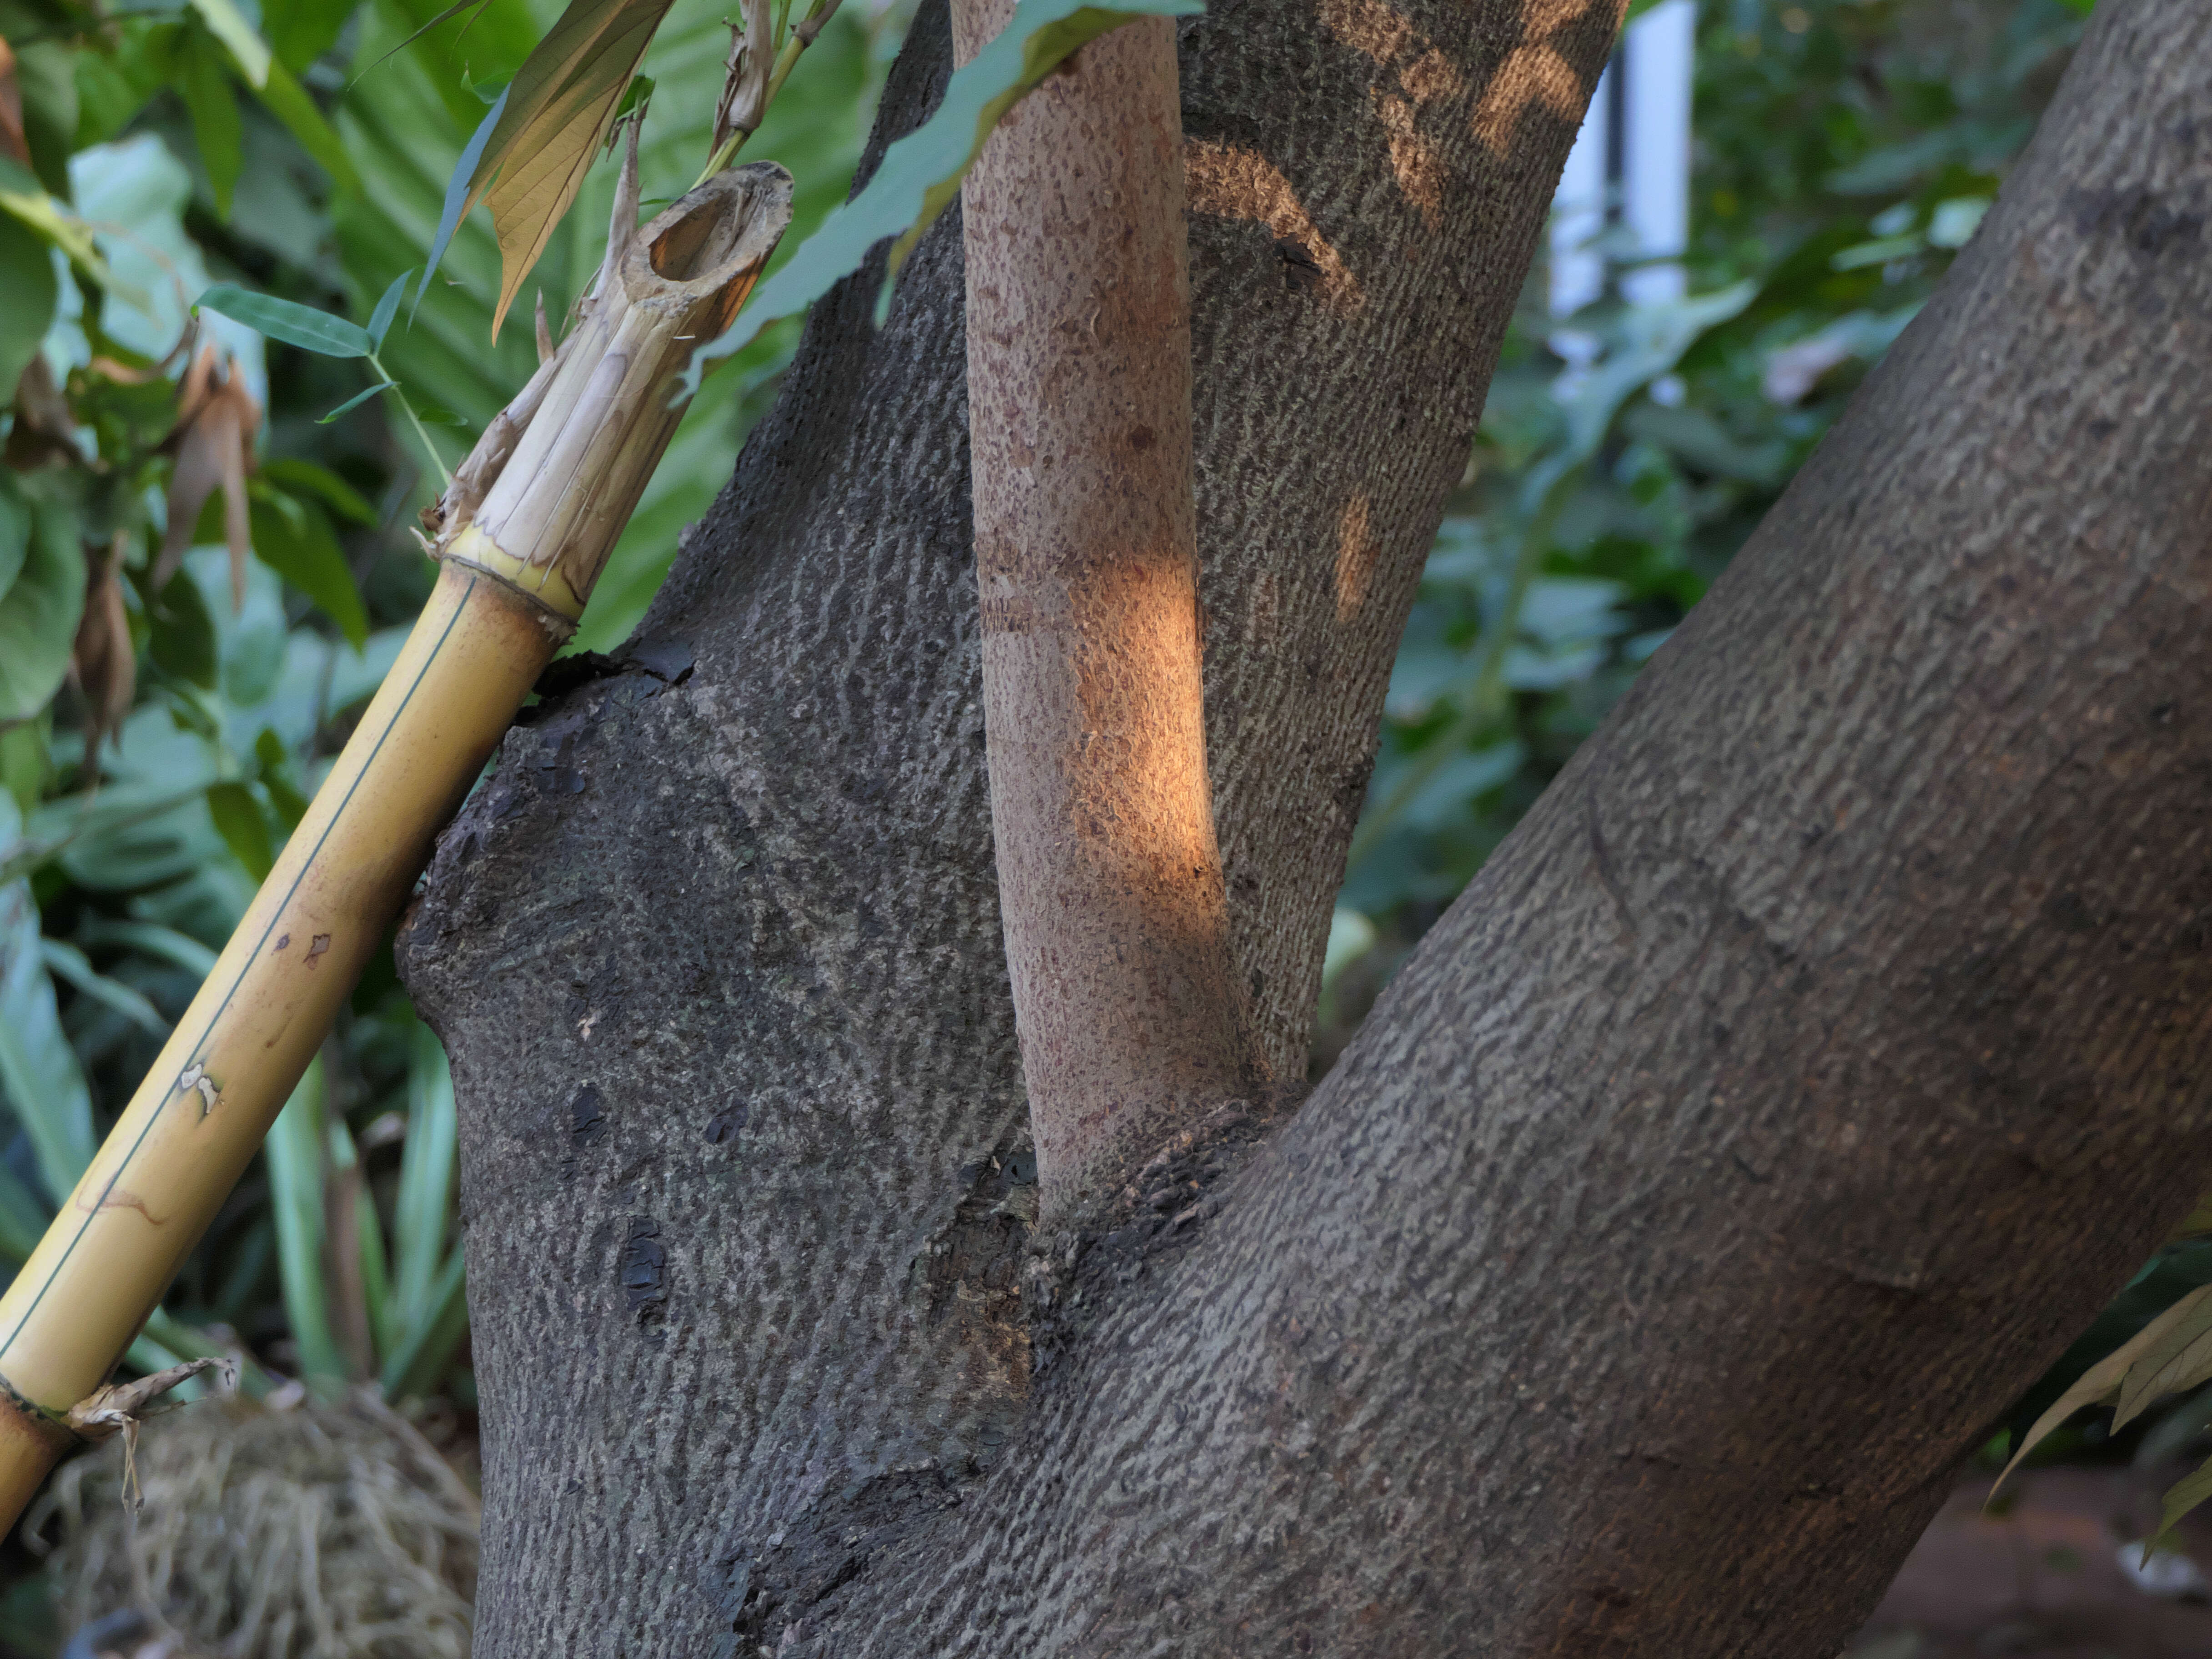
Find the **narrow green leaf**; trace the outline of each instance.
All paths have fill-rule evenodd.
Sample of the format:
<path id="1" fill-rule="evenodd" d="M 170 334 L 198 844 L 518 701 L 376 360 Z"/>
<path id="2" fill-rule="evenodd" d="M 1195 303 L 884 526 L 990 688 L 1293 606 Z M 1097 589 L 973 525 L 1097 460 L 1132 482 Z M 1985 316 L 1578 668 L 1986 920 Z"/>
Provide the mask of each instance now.
<path id="1" fill-rule="evenodd" d="M 368 326 L 369 337 L 376 347 L 381 348 L 411 272 L 411 268 L 393 279 L 375 307 Z"/>
<path id="2" fill-rule="evenodd" d="M 1992 1496 L 2029 1452 L 2077 1411 L 2100 1401 L 2116 1391 L 2136 1360 L 2212 1298 L 2212 1285 L 2198 1288 L 2182 1297 L 2129 1340 L 2084 1373 L 2031 1427 L 1990 1489 Z"/>
<path id="3" fill-rule="evenodd" d="M 2164 1493 L 2160 1523 L 2151 1537 L 2144 1542 L 2142 1560 L 2147 1564 L 2154 1550 L 2169 1543 L 2176 1523 L 2190 1511 L 2212 1498 L 2212 1461 L 2204 1465 Z"/>
<path id="4" fill-rule="evenodd" d="M 0 1253 L 18 1265 L 27 1260 L 46 1229 L 51 1216 L 29 1189 L 5 1164 L 0 1164 Z"/>
<path id="5" fill-rule="evenodd" d="M 47 240 L 13 216 L 0 216 L 0 407 L 12 401 L 22 374 L 38 351 L 56 307 L 58 285 Z"/>
<path id="6" fill-rule="evenodd" d="M 273 64 L 265 82 L 256 89 L 261 102 L 284 125 L 342 193 L 358 196 L 362 189 L 360 178 L 344 144 L 306 89 L 282 64 Z"/>
<path id="7" fill-rule="evenodd" d="M 296 828 L 305 815 L 310 803 L 294 781 L 291 757 L 282 739 L 272 728 L 264 726 L 254 744 L 260 782 L 289 831 Z"/>
<path id="8" fill-rule="evenodd" d="M 397 1401 L 428 1395 L 441 1380 L 467 1326 L 464 1252 L 457 1246 L 442 1263 L 432 1287 L 429 1317 L 405 1329 L 401 1342 L 382 1366 L 380 1380 L 387 1400 Z"/>
<path id="9" fill-rule="evenodd" d="M 2112 1425 L 2116 1433 L 2157 1398 L 2194 1387 L 2212 1375 L 2212 1304 L 2199 1304 L 2166 1329 L 2136 1358 L 2121 1385 Z"/>
<path id="10" fill-rule="evenodd" d="M 61 503 L 43 500 L 25 501 L 21 486 L 0 478 L 0 496 L 10 497 L 10 516 L 21 520 L 12 508 L 28 507 L 29 532 L 22 545 L 21 565 L 0 605 L 0 723 L 26 720 L 37 714 L 57 692 L 66 673 L 85 596 L 86 572 L 76 514 Z"/>
<path id="11" fill-rule="evenodd" d="M 155 1036 L 167 1038 L 171 1026 L 141 992 L 97 972 L 81 950 L 65 941 L 42 938 L 40 948 L 49 970 L 76 987 L 80 992 L 104 1004 Z"/>
<path id="12" fill-rule="evenodd" d="M 317 424 L 331 424 L 362 404 L 388 391 L 396 389 L 397 381 L 381 381 L 361 392 L 317 419 Z"/>
<path id="13" fill-rule="evenodd" d="M 179 568 L 160 592 L 148 599 L 147 613 L 150 626 L 149 655 L 158 668 L 205 690 L 214 690 L 220 674 L 220 656 L 215 624 L 199 586 L 186 570 Z"/>
<path id="14" fill-rule="evenodd" d="M 343 635 L 358 650 L 368 635 L 368 614 L 353 576 L 319 503 L 271 492 L 257 495 L 249 510 L 254 555 L 313 601 L 337 625 Z"/>
<path id="15" fill-rule="evenodd" d="M 206 793 L 210 813 L 217 831 L 234 854 L 258 884 L 265 878 L 273 865 L 274 855 L 266 821 L 250 791 L 240 783 L 227 782 L 212 785 Z"/>
<path id="16" fill-rule="evenodd" d="M 199 941 L 175 929 L 155 922 L 98 917 L 87 921 L 77 930 L 78 941 L 88 947 L 111 946 L 131 949 L 169 963 L 202 980 L 213 969 L 218 953 Z"/>
<path id="17" fill-rule="evenodd" d="M 408 1081 L 408 1124 L 393 1212 L 394 1277 L 397 1322 L 402 1328 L 419 1331 L 435 1317 L 434 1285 L 446 1251 L 455 1180 L 457 1150 L 457 1118 L 450 1066 L 441 1044 L 427 1025 L 417 1025 L 414 1034 Z"/>
<path id="18" fill-rule="evenodd" d="M 379 515 L 368 500 L 337 473 L 311 461 L 293 458 L 283 458 L 264 462 L 259 470 L 259 477 L 280 487 L 294 496 L 315 496 L 339 517 L 364 526 L 376 525 Z"/>
<path id="19" fill-rule="evenodd" d="M 368 356 L 374 347 L 368 331 L 349 320 L 272 296 L 257 294 L 228 284 L 218 284 L 207 289 L 198 298 L 198 307 L 214 310 L 258 331 L 268 337 L 323 356 L 339 358 Z"/>
<path id="20" fill-rule="evenodd" d="M 304 1377 L 328 1385 L 345 1385 L 349 1371 L 332 1332 L 323 1263 L 325 1243 L 325 1158 L 323 1062 L 319 1054 L 279 1115 L 264 1146 L 277 1233 L 279 1267 L 284 1305 Z"/>
<path id="21" fill-rule="evenodd" d="M 41 951 L 39 913 L 25 883 L 0 890 L 0 1089 L 32 1144 L 41 1178 L 56 1208 L 65 1200 L 88 1164 L 95 1146 L 88 1093 L 76 1056 L 60 1025 L 57 1001 Z"/>
<path id="22" fill-rule="evenodd" d="M 270 78 L 272 59 L 271 51 L 232 0 L 191 0 L 191 4 L 209 29 L 229 51 L 248 85 L 258 90 Z"/>
<path id="23" fill-rule="evenodd" d="M 921 128 L 892 145 L 860 193 L 833 211 L 782 270 L 760 285 L 726 331 L 696 351 L 684 377 L 686 393 L 696 393 L 706 364 L 744 348 L 768 322 L 803 310 L 865 262 L 872 248 L 887 238 L 896 237 L 878 307 L 879 322 L 899 265 L 919 238 L 951 199 L 994 125 L 1024 94 L 1088 40 L 1145 15 L 1195 15 L 1204 9 L 1202 0 L 1153 0 L 1134 9 L 1099 8 L 1078 0 L 1021 0 L 1005 29 L 951 78 L 938 111 Z"/>
<path id="24" fill-rule="evenodd" d="M 501 121 L 512 86 L 502 90 L 461 152 L 447 186 L 438 225 L 410 312 L 410 323 L 460 222 L 473 203 L 472 179 L 490 137 Z"/>
<path id="25" fill-rule="evenodd" d="M 215 40 L 199 32 L 188 30 L 179 38 L 175 61 L 176 87 L 190 116 L 195 143 L 212 190 L 218 215 L 229 217 L 235 189 L 244 167 L 244 131 L 222 52 Z"/>
<path id="26" fill-rule="evenodd" d="M 457 0 L 420 26 L 397 45 L 380 55 L 355 77 L 356 82 L 371 71 L 446 22 L 466 11 L 480 11 L 489 0 Z"/>

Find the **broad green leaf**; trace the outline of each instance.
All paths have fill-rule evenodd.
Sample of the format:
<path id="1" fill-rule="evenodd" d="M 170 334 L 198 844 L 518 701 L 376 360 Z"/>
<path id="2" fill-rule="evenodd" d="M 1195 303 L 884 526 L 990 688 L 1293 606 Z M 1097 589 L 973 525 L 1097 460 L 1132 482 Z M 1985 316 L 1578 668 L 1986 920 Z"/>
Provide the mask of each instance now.
<path id="1" fill-rule="evenodd" d="M 475 200 L 471 184 L 489 141 L 502 118 L 511 88 L 502 89 L 461 152 L 446 191 L 439 222 L 416 294 L 414 309 L 417 311 L 457 228 Z"/>
<path id="2" fill-rule="evenodd" d="M 258 90 L 264 87 L 270 76 L 272 59 L 270 48 L 232 0 L 191 0 L 191 5 L 211 33 L 228 49 L 249 85 Z"/>
<path id="3" fill-rule="evenodd" d="M 244 167 L 244 131 L 221 50 L 210 35 L 189 30 L 179 40 L 176 61 L 176 88 L 190 115 L 194 141 L 211 187 L 218 215 L 227 219 L 231 213 L 236 185 Z"/>
<path id="4" fill-rule="evenodd" d="M 368 356 L 374 345 L 367 331 L 350 321 L 284 300 L 242 289 L 228 284 L 218 284 L 204 291 L 196 304 L 242 323 L 270 338 L 323 356 L 343 358 Z"/>
<path id="5" fill-rule="evenodd" d="M 9 483 L 4 477 L 0 477 L 0 601 L 5 600 L 29 557 L 36 526 L 34 501 Z"/>
<path id="6" fill-rule="evenodd" d="M 2122 1383 L 2112 1425 L 2117 1432 L 2156 1398 L 2192 1387 L 2212 1376 L 2212 1305 L 2201 1304 L 2163 1332 L 2158 1340 L 2144 1348 L 2134 1361 Z"/>
<path id="7" fill-rule="evenodd" d="M 362 182 L 345 147 L 305 88 L 282 63 L 272 64 L 265 82 L 256 89 L 264 106 L 289 131 L 310 157 L 322 167 L 337 188 L 347 193 L 358 193 Z"/>
<path id="8" fill-rule="evenodd" d="M 254 750 L 260 780 L 274 807 L 289 831 L 296 828 L 307 812 L 310 802 L 295 783 L 291 757 L 282 738 L 273 728 L 264 726 L 255 741 Z"/>
<path id="9" fill-rule="evenodd" d="M 301 74 L 334 46 L 356 7 L 357 0 L 265 0 L 261 8 L 261 27 L 278 64 Z"/>
<path id="10" fill-rule="evenodd" d="M 2131 1364 L 2212 1298 L 2212 1285 L 2191 1291 L 2142 1329 L 2138 1334 L 2088 1370 L 2033 1425 L 1991 1487 L 1992 1496 L 2028 1453 L 2075 1412 L 2100 1402 L 2119 1388 Z"/>
<path id="11" fill-rule="evenodd" d="M 392 280 L 375 307 L 368 326 L 368 331 L 374 344 L 380 348 L 396 313 L 412 270 L 402 273 Z"/>
<path id="12" fill-rule="evenodd" d="M 314 496 L 339 517 L 364 526 L 375 525 L 380 518 L 374 506 L 339 474 L 315 463 L 295 458 L 283 458 L 264 462 L 259 470 L 259 477 L 295 496 Z"/>
<path id="13" fill-rule="evenodd" d="M 216 829 L 234 855 L 257 883 L 265 879 L 273 863 L 274 854 L 267 824 L 258 803 L 246 787 L 233 781 L 212 785 L 207 791 L 208 808 Z"/>
<path id="14" fill-rule="evenodd" d="M 254 555 L 307 596 L 334 622 L 348 641 L 358 650 L 367 640 L 368 615 L 350 570 L 319 506 L 270 490 L 258 492 L 249 510 Z"/>
<path id="15" fill-rule="evenodd" d="M 80 142 L 81 112 L 76 71 L 82 53 L 60 40 L 22 40 L 19 35 L 15 44 L 17 88 L 21 99 L 23 125 L 33 170 L 45 187 L 64 200 L 70 199 L 68 157 Z"/>
<path id="16" fill-rule="evenodd" d="M 471 175 L 469 202 L 482 201 L 489 208 L 501 255 L 501 289 L 492 318 L 495 341 L 507 310 L 574 198 L 613 122 L 618 107 L 672 0 L 571 0 L 565 12 L 520 68 L 501 100 L 501 112 Z"/>
<path id="17" fill-rule="evenodd" d="M 55 310 L 58 286 L 47 241 L 15 217 L 0 215 L 0 406 L 12 401 L 20 379 L 38 350 Z M 6 580 L 0 580 L 0 591 L 4 591 Z"/>
<path id="18" fill-rule="evenodd" d="M 20 570 L 0 605 L 0 723 L 24 720 L 38 713 L 53 696 L 64 679 L 85 599 L 86 570 L 75 513 L 56 502 L 35 500 L 28 502 L 30 524 Z M 15 504 L 24 504 L 17 485 L 0 480 L 0 496 L 14 495 Z M 6 523 L 0 520 L 0 534 L 6 534 Z"/>
<path id="19" fill-rule="evenodd" d="M 171 1028 L 148 999 L 135 988 L 98 973 L 80 949 L 64 941 L 44 938 L 40 948 L 49 970 L 73 985 L 77 990 L 111 1008 L 154 1036 L 166 1039 Z"/>
<path id="20" fill-rule="evenodd" d="M 1136 9 L 1107 9 L 1073 0 L 1021 0 L 1006 28 L 951 78 L 939 110 L 920 129 L 890 146 L 868 183 L 854 199 L 835 210 L 782 270 L 759 285 L 728 331 L 696 352 L 684 377 L 686 392 L 696 392 L 705 364 L 740 349 L 769 321 L 802 310 L 864 263 L 874 246 L 896 236 L 878 309 L 880 322 L 898 267 L 931 222 L 951 203 L 994 127 L 1024 95 L 1085 43 L 1115 27 L 1148 15 L 1191 15 L 1203 12 L 1203 0 L 1154 0 Z"/>
<path id="21" fill-rule="evenodd" d="M 164 672 L 209 690 L 219 682 L 220 659 L 216 623 L 198 585 L 185 570 L 179 569 L 160 592 L 148 599 L 147 613 L 150 629 L 149 653 L 155 665 Z"/>

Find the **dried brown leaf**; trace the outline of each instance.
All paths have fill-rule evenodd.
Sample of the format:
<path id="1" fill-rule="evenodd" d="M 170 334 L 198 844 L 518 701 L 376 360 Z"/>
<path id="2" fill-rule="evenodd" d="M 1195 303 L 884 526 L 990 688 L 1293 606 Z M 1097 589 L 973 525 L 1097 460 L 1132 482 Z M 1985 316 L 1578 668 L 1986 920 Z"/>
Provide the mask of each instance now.
<path id="1" fill-rule="evenodd" d="M 574 0 L 517 74 L 471 180 L 470 203 L 482 200 L 490 210 L 501 255 L 503 280 L 491 331 L 495 340 L 505 313 L 577 191 L 671 0 Z"/>
<path id="2" fill-rule="evenodd" d="M 87 705 L 87 763 L 96 763 L 102 740 L 115 733 L 129 711 L 135 694 L 136 659 L 120 578 L 120 568 L 128 538 L 118 532 L 103 556 L 96 553 L 88 560 L 88 596 L 73 647 L 70 672 Z"/>
<path id="3" fill-rule="evenodd" d="M 167 497 L 167 526 L 151 580 L 156 590 L 164 586 L 191 545 L 199 516 L 208 499 L 219 487 L 224 494 L 225 539 L 230 553 L 234 606 L 242 606 L 246 562 L 251 552 L 246 476 L 253 468 L 253 442 L 259 428 L 260 410 L 234 366 L 221 362 L 213 344 L 204 348 L 179 384 L 177 421 L 161 448 L 175 457 Z"/>

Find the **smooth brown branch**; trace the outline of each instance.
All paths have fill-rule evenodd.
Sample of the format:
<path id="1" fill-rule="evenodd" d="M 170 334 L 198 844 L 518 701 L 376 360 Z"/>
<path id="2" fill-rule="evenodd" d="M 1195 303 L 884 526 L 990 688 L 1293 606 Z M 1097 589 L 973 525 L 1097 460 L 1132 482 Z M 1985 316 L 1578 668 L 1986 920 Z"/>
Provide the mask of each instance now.
<path id="1" fill-rule="evenodd" d="M 1258 1084 L 1244 998 L 1233 969 L 1206 757 L 1194 534 L 1188 293 L 1177 78 L 1171 22 L 1147 18 L 1096 40 L 1002 122 L 963 188 L 972 473 L 988 764 L 1004 927 L 1047 1223 L 1117 1180 L 1172 1129 Z M 985 0 L 954 9 L 960 50 L 970 54 L 1005 22 L 1009 6 Z"/>

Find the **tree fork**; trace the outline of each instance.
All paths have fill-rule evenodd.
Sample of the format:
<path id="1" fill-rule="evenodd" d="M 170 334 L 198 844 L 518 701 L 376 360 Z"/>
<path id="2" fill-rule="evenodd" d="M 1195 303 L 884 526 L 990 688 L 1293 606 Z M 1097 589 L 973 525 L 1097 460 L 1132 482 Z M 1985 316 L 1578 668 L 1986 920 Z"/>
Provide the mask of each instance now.
<path id="1" fill-rule="evenodd" d="M 1000 124 L 963 187 L 969 434 L 992 820 L 1008 962 L 1047 1221 L 1105 1184 L 1177 1122 L 1252 1089 L 1258 1078 L 1247 1009 L 1234 972 L 1206 763 L 1193 484 L 1191 336 L 1180 105 L 1173 22 L 1148 17 L 1091 42 Z M 957 52 L 969 57 L 1012 15 L 1011 0 L 957 0 L 953 15 Z"/>

